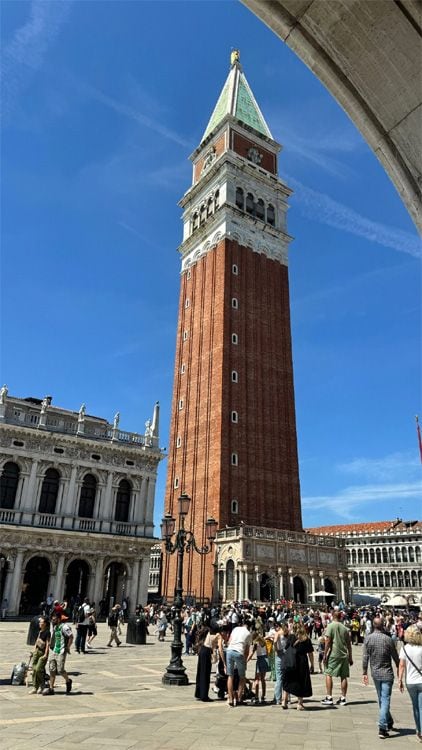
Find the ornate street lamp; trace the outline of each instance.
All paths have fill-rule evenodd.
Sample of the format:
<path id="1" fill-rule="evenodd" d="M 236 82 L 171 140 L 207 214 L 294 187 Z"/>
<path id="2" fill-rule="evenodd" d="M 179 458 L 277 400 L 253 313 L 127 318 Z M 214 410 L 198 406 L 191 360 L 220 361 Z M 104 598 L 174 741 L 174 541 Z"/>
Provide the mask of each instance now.
<path id="1" fill-rule="evenodd" d="M 165 551 L 169 554 L 177 553 L 177 559 L 175 599 L 175 616 L 173 620 L 173 641 L 171 645 L 171 658 L 162 679 L 163 683 L 169 685 L 188 685 L 188 679 L 182 659 L 182 628 L 181 609 L 183 605 L 183 560 L 185 552 L 195 551 L 202 556 L 210 552 L 217 533 L 217 523 L 213 518 L 209 518 L 206 523 L 206 531 L 209 544 L 198 548 L 193 532 L 185 528 L 184 521 L 189 509 L 190 497 L 184 493 L 178 499 L 179 526 L 174 543 L 171 539 L 175 532 L 176 520 L 169 514 L 165 515 L 161 524 L 161 537 L 165 544 Z"/>

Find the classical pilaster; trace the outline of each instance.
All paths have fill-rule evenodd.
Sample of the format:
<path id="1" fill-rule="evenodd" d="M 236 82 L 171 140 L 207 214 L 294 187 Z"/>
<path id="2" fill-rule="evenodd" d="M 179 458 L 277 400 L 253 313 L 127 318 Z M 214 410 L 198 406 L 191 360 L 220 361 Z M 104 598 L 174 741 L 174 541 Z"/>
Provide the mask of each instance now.
<path id="1" fill-rule="evenodd" d="M 99 602 L 103 597 L 103 585 L 104 563 L 104 557 L 97 557 L 96 560 L 94 581 L 91 585 L 91 589 L 89 593 L 90 600 L 95 602 L 97 606 Z"/>
<path id="2" fill-rule="evenodd" d="M 142 478 L 140 494 L 140 498 L 139 517 L 142 524 L 146 525 L 147 521 L 147 508 L 148 486 L 149 482 L 148 477 L 144 476 Z"/>
<path id="3" fill-rule="evenodd" d="M 39 460 L 33 460 L 31 467 L 26 492 L 22 492 L 21 505 L 22 509 L 34 512 L 36 509 L 37 491 L 36 493 L 37 485 L 37 475 L 39 464 Z"/>
<path id="4" fill-rule="evenodd" d="M 153 535 L 153 522 L 154 504 L 155 494 L 156 476 L 149 478 L 148 492 L 146 509 L 145 534 L 147 536 Z"/>
<path id="5" fill-rule="evenodd" d="M 64 573 L 65 557 L 64 555 L 60 555 L 58 560 L 56 569 L 56 573 L 50 576 L 49 587 L 49 591 L 51 590 L 55 599 L 57 599 L 61 601 L 64 595 Z"/>
<path id="6" fill-rule="evenodd" d="M 11 578 L 8 577 L 5 590 L 4 597 L 8 599 L 9 605 L 9 615 L 19 615 L 19 607 L 22 588 L 22 569 L 24 554 L 23 550 L 18 550 L 14 563 L 13 570 Z"/>
<path id="7" fill-rule="evenodd" d="M 66 516 L 72 516 L 76 515 L 76 487 L 77 467 L 73 465 L 70 476 L 70 480 L 67 486 L 67 490 L 66 497 L 64 503 L 64 512 Z"/>

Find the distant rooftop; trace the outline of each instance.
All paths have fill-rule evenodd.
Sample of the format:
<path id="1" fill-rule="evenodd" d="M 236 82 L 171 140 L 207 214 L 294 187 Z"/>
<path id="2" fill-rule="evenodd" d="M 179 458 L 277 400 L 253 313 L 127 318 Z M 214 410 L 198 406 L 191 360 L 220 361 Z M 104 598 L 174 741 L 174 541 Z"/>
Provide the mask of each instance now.
<path id="1" fill-rule="evenodd" d="M 346 536 L 353 534 L 384 533 L 391 531 L 397 532 L 416 531 L 422 531 L 422 521 L 415 520 L 413 521 L 403 521 L 403 519 L 397 518 L 395 520 L 379 521 L 350 524 L 324 526 L 309 528 L 305 530 L 311 534 L 331 536 L 335 535 Z"/>

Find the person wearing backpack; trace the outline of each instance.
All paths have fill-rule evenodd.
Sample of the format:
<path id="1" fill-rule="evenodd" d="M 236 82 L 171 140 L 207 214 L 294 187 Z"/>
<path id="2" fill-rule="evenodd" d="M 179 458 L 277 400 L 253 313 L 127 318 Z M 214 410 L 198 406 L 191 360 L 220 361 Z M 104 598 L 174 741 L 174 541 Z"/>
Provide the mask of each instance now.
<path id="1" fill-rule="evenodd" d="M 66 694 L 70 694 L 72 687 L 72 681 L 65 670 L 65 666 L 66 658 L 73 640 L 73 636 L 71 626 L 66 622 L 67 618 L 62 614 L 60 615 L 52 611 L 51 620 L 53 630 L 50 645 L 48 666 L 50 675 L 49 682 L 49 687 L 43 690 L 43 695 L 54 695 L 54 687 L 57 674 L 62 675 L 66 683 Z"/>
<path id="2" fill-rule="evenodd" d="M 79 653 L 86 653 L 86 642 L 89 625 L 89 619 L 91 608 L 88 597 L 85 597 L 84 601 L 77 610 L 77 632 L 75 642 L 75 650 Z"/>
<path id="3" fill-rule="evenodd" d="M 119 614 L 120 606 L 118 605 L 113 606 L 108 618 L 108 625 L 111 630 L 109 642 L 106 647 L 112 647 L 112 641 L 115 640 L 117 646 L 121 646 L 121 642 L 119 639 L 117 634 L 117 630 L 119 622 Z"/>

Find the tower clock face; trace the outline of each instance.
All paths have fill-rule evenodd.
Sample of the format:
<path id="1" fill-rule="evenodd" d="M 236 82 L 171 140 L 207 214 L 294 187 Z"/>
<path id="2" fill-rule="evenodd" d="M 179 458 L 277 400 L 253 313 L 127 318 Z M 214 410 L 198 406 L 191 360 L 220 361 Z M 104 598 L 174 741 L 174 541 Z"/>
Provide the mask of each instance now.
<path id="1" fill-rule="evenodd" d="M 263 156 L 256 147 L 250 147 L 247 153 L 247 158 L 255 164 L 260 164 L 262 160 Z"/>

